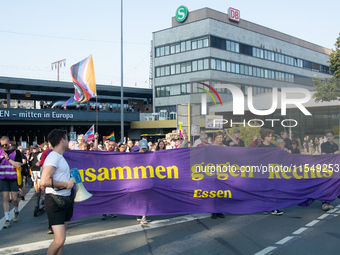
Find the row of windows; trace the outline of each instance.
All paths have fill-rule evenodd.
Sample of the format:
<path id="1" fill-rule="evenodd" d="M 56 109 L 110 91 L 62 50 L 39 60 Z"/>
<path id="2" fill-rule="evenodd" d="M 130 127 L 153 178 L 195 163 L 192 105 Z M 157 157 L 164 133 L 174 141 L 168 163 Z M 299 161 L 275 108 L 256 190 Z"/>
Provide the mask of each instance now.
<path id="1" fill-rule="evenodd" d="M 213 36 L 210 36 L 210 46 L 216 48 L 247 55 L 272 61 L 289 65 L 308 69 L 319 72 L 329 73 L 329 67 L 319 64 L 289 56 L 276 52 L 268 50 L 261 48 L 250 46 L 245 44 L 232 41 Z M 209 47 L 209 37 L 204 37 L 202 38 L 194 39 L 190 40 L 182 41 L 175 44 L 158 47 L 156 49 L 156 57 L 159 57 L 172 54 L 193 50 L 205 47 Z"/>
<path id="2" fill-rule="evenodd" d="M 186 83 L 182 84 L 170 85 L 158 87 L 156 89 L 156 97 L 161 97 L 172 96 L 188 94 L 193 93 L 202 93 L 202 89 L 207 89 L 206 87 L 199 83 L 195 82 L 196 83 Z M 272 90 L 271 88 L 268 88 L 252 86 L 252 91 L 254 96 L 260 94 L 261 94 L 273 91 Z M 231 94 L 231 93 L 228 89 L 222 88 L 216 88 L 217 93 Z M 235 85 L 237 86 L 242 90 L 245 96 L 249 95 L 248 94 L 248 86 Z M 216 84 L 220 84 L 220 82 L 214 82 L 205 81 L 204 83 L 213 86 L 211 87 L 215 87 Z"/>
<path id="3" fill-rule="evenodd" d="M 209 41 L 208 37 L 203 37 L 205 38 L 200 38 L 191 40 L 183 41 L 175 44 L 159 47 L 156 48 L 156 57 L 164 56 L 192 50 L 203 48 L 209 46 Z"/>
<path id="4" fill-rule="evenodd" d="M 261 78 L 272 79 L 294 83 L 294 75 L 292 74 L 271 70 L 253 66 L 247 65 L 216 59 L 210 59 L 206 58 L 206 59 L 195 60 L 166 66 L 158 67 L 156 69 L 156 77 L 166 76 L 191 72 L 199 71 L 208 69 L 221 71 L 257 77 Z M 210 66 L 208 65 L 210 61 Z"/>

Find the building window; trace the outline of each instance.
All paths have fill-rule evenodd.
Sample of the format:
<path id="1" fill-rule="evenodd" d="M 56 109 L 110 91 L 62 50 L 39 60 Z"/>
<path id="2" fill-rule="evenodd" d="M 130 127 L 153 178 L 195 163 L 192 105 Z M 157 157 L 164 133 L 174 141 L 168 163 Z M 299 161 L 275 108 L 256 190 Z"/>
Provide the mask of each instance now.
<path id="1" fill-rule="evenodd" d="M 186 48 L 187 52 L 189 50 L 191 50 L 191 41 L 189 40 L 187 41 L 186 42 Z"/>
<path id="2" fill-rule="evenodd" d="M 166 76 L 170 75 L 170 66 L 165 66 L 165 74 Z"/>
<path id="3" fill-rule="evenodd" d="M 156 48 L 156 57 L 159 57 L 160 55 L 160 48 Z"/>
<path id="4" fill-rule="evenodd" d="M 215 59 L 211 59 L 211 69 L 215 70 L 216 68 L 216 63 Z"/>
<path id="5" fill-rule="evenodd" d="M 209 59 L 204 59 L 204 70 L 210 69 L 209 68 Z"/>
<path id="6" fill-rule="evenodd" d="M 181 42 L 181 52 L 184 52 L 185 51 L 185 47 L 186 43 L 185 42 Z"/>
<path id="7" fill-rule="evenodd" d="M 171 65 L 171 75 L 177 74 L 176 73 L 176 66 L 175 65 Z"/>
<path id="8" fill-rule="evenodd" d="M 192 61 L 192 71 L 197 71 L 197 61 Z"/>
<path id="9" fill-rule="evenodd" d="M 199 60 L 197 61 L 198 63 L 198 70 L 203 70 L 203 60 Z"/>
<path id="10" fill-rule="evenodd" d="M 171 54 L 175 54 L 176 53 L 175 49 L 175 45 L 172 45 L 170 48 L 170 50 Z"/>
<path id="11" fill-rule="evenodd" d="M 169 46 L 165 46 L 165 55 L 169 55 L 170 54 L 169 51 Z"/>
<path id="12" fill-rule="evenodd" d="M 192 48 L 193 50 L 197 49 L 197 41 L 193 41 L 192 44 Z"/>
<path id="13" fill-rule="evenodd" d="M 202 48 L 203 46 L 203 41 L 202 40 L 198 40 L 197 44 L 197 48 Z"/>
<path id="14" fill-rule="evenodd" d="M 176 74 L 179 74 L 181 72 L 181 68 L 180 70 L 181 66 L 180 64 L 176 64 Z"/>
<path id="15" fill-rule="evenodd" d="M 226 62 L 225 61 L 221 61 L 221 69 L 222 71 L 226 71 Z"/>
<path id="16" fill-rule="evenodd" d="M 206 38 L 204 39 L 203 40 L 203 47 L 208 47 L 209 45 L 209 40 L 210 39 Z"/>
<path id="17" fill-rule="evenodd" d="M 177 44 L 176 47 L 176 53 L 179 53 L 180 51 L 180 44 Z"/>

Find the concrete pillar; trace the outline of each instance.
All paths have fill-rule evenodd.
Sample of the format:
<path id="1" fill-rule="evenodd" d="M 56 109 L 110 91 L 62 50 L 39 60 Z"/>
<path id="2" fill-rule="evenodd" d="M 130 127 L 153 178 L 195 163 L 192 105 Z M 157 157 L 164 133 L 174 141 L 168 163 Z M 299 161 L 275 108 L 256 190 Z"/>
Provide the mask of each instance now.
<path id="1" fill-rule="evenodd" d="M 72 124 L 70 127 L 70 132 L 74 132 L 74 126 Z"/>
<path id="2" fill-rule="evenodd" d="M 10 97 L 10 89 L 6 89 L 7 97 L 7 107 L 9 110 L 10 106 L 10 100 L 11 102 Z"/>

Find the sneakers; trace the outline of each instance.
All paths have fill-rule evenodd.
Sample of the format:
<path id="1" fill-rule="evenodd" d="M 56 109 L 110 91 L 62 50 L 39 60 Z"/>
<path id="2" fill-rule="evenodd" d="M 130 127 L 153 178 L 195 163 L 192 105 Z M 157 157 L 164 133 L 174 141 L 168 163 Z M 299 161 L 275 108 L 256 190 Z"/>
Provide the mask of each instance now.
<path id="1" fill-rule="evenodd" d="M 25 197 L 23 195 L 21 198 L 22 201 L 25 201 Z"/>
<path id="2" fill-rule="evenodd" d="M 322 209 L 323 211 L 327 211 L 335 208 L 330 204 L 324 203 L 322 205 Z"/>
<path id="3" fill-rule="evenodd" d="M 136 219 L 137 221 L 141 221 L 142 219 L 142 217 L 137 217 Z"/>
<path id="4" fill-rule="evenodd" d="M 37 197 L 38 195 L 37 191 L 33 196 L 33 197 Z"/>
<path id="5" fill-rule="evenodd" d="M 217 217 L 221 218 L 225 218 L 224 214 L 222 213 L 217 213 Z"/>
<path id="6" fill-rule="evenodd" d="M 107 219 L 107 215 L 105 214 L 104 213 L 101 217 L 101 220 L 106 220 Z"/>
<path id="7" fill-rule="evenodd" d="M 216 213 L 212 213 L 211 219 L 212 218 L 213 219 L 217 219 L 217 214 Z"/>
<path id="8" fill-rule="evenodd" d="M 49 231 L 48 229 L 47 234 L 54 234 L 53 230 L 51 229 L 53 228 L 49 228 Z"/>
<path id="9" fill-rule="evenodd" d="M 145 225 L 147 225 L 148 224 L 146 218 L 145 217 L 140 220 L 140 224 Z"/>
<path id="10" fill-rule="evenodd" d="M 12 204 L 12 200 L 10 198 L 9 203 L 10 204 Z"/>
<path id="11" fill-rule="evenodd" d="M 270 213 L 273 215 L 281 215 L 284 213 L 282 211 L 278 210 L 274 210 Z"/>
<path id="12" fill-rule="evenodd" d="M 18 221 L 19 217 L 19 212 L 14 212 L 14 214 L 13 221 L 16 222 Z"/>
<path id="13" fill-rule="evenodd" d="M 6 220 L 4 225 L 3 228 L 9 228 L 11 225 L 10 221 L 8 220 Z"/>
<path id="14" fill-rule="evenodd" d="M 118 216 L 113 214 L 108 214 L 108 216 L 110 216 L 112 218 L 114 218 Z"/>

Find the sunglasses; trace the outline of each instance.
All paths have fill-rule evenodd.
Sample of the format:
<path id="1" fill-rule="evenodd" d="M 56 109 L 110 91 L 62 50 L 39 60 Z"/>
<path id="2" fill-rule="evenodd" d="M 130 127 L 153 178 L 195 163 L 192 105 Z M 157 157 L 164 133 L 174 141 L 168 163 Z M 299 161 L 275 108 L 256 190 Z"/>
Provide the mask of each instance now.
<path id="1" fill-rule="evenodd" d="M 1 147 L 5 147 L 6 145 L 6 147 L 10 144 L 2 144 Z"/>

